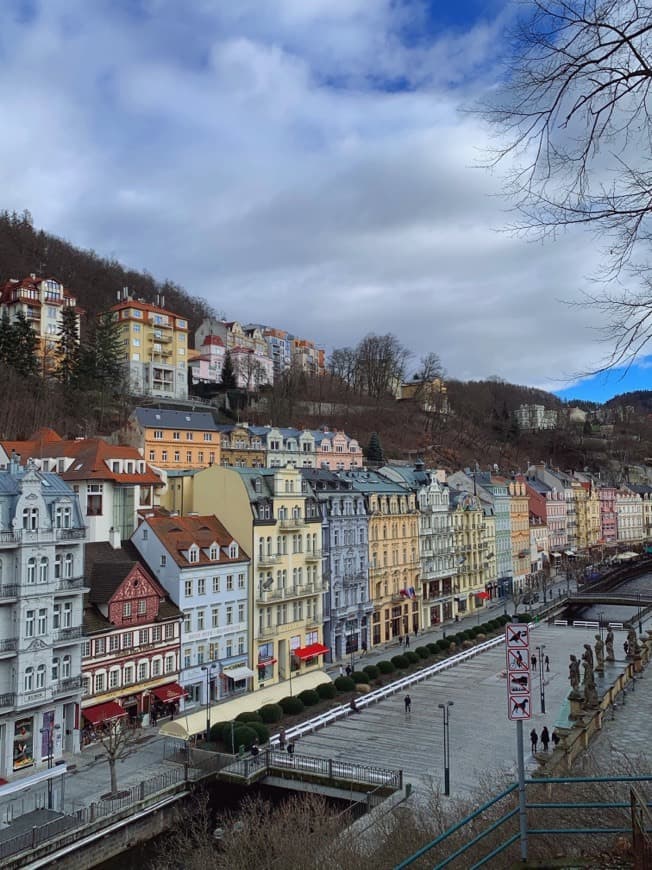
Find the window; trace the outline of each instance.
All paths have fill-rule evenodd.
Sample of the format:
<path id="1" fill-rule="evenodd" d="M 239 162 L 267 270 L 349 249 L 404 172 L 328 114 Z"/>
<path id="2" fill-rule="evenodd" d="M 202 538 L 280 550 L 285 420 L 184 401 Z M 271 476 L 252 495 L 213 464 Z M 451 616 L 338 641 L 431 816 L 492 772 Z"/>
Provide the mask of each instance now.
<path id="1" fill-rule="evenodd" d="M 157 440 L 163 440 L 163 434 L 162 430 L 155 430 L 154 433 L 154 439 Z"/>
<path id="2" fill-rule="evenodd" d="M 198 595 L 205 595 L 206 589 L 206 583 L 205 578 L 198 578 L 197 584 L 198 588 Z"/>
<path id="3" fill-rule="evenodd" d="M 184 586 L 185 597 L 192 597 L 193 593 L 193 583 L 192 579 L 185 581 Z"/>
<path id="4" fill-rule="evenodd" d="M 129 601 L 123 603 L 123 619 L 131 619 L 132 615 L 132 603 Z"/>
<path id="5" fill-rule="evenodd" d="M 36 674 L 36 690 L 45 688 L 45 683 L 46 665 L 42 664 L 38 666 Z"/>
<path id="6" fill-rule="evenodd" d="M 95 693 L 100 693 L 104 691 L 105 685 L 105 673 L 99 673 L 95 675 Z"/>
<path id="7" fill-rule="evenodd" d="M 141 346 L 141 342 L 139 338 L 134 338 L 132 342 L 133 346 L 135 347 L 139 347 Z"/>
<path id="8" fill-rule="evenodd" d="M 210 547 L 209 554 L 209 558 L 214 561 L 219 559 L 219 548 L 215 545 Z"/>
<path id="9" fill-rule="evenodd" d="M 73 557 L 72 553 L 66 553 L 64 561 L 64 577 L 67 579 L 71 579 L 73 576 Z"/>
<path id="10" fill-rule="evenodd" d="M 170 654 L 165 657 L 165 669 L 166 673 L 174 671 L 175 658 L 173 654 Z"/>
<path id="11" fill-rule="evenodd" d="M 227 605 L 226 610 L 226 624 L 229 625 L 233 624 L 233 608 L 231 605 Z"/>
<path id="12" fill-rule="evenodd" d="M 173 433 L 173 440 L 178 441 L 180 440 L 180 432 L 176 431 L 174 432 Z"/>
<path id="13" fill-rule="evenodd" d="M 28 667 L 25 672 L 24 679 L 24 691 L 29 692 L 33 691 L 34 681 L 34 670 L 32 667 Z"/>
<path id="14" fill-rule="evenodd" d="M 117 634 L 112 634 L 109 638 L 109 648 L 111 652 L 118 651 L 120 648 L 120 636 Z"/>
<path id="15" fill-rule="evenodd" d="M 139 599 L 138 602 L 138 614 L 141 615 L 146 615 L 147 611 L 147 604 L 145 599 Z"/>
<path id="16" fill-rule="evenodd" d="M 22 528 L 28 530 L 38 530 L 39 512 L 37 508 L 25 508 L 22 513 Z"/>
<path id="17" fill-rule="evenodd" d="M 191 651 L 188 647 L 183 650 L 183 658 L 184 668 L 187 669 L 191 667 Z"/>
<path id="18" fill-rule="evenodd" d="M 70 506 L 57 506 L 55 510 L 55 528 L 71 528 L 72 514 L 72 510 Z"/>
<path id="19" fill-rule="evenodd" d="M 161 567 L 165 567 L 167 563 L 167 559 L 166 555 L 161 555 L 160 560 L 160 565 Z"/>
<path id="20" fill-rule="evenodd" d="M 227 591 L 232 591 L 234 587 L 233 586 L 233 575 L 227 575 L 226 580 L 226 587 Z"/>
<path id="21" fill-rule="evenodd" d="M 174 453 L 174 461 L 176 462 L 180 462 L 180 452 L 179 450 L 175 450 Z"/>
<path id="22" fill-rule="evenodd" d="M 132 665 L 126 665 L 123 672 L 124 682 L 125 685 L 131 685 L 134 681 L 134 669 Z"/>
<path id="23" fill-rule="evenodd" d="M 131 632 L 128 632 L 123 635 L 122 640 L 122 645 L 123 649 L 127 649 L 132 648 L 133 644 L 133 637 Z"/>
<path id="24" fill-rule="evenodd" d="M 183 627 L 184 633 L 188 633 L 192 631 L 192 620 L 190 612 L 185 612 L 184 615 Z"/>
<path id="25" fill-rule="evenodd" d="M 45 635 L 47 631 L 47 608 L 40 608 L 38 612 L 37 633 L 40 636 Z"/>
<path id="26" fill-rule="evenodd" d="M 191 432 L 186 432 L 186 440 L 191 441 L 193 440 L 193 433 Z"/>
<path id="27" fill-rule="evenodd" d="M 91 681 L 90 677 L 83 677 L 82 686 L 82 694 L 87 695 L 91 693 Z"/>
<path id="28" fill-rule="evenodd" d="M 48 579 L 48 560 L 46 557 L 42 557 L 39 564 L 39 583 L 47 583 Z"/>
<path id="29" fill-rule="evenodd" d="M 72 627 L 72 609 L 73 607 L 72 602 L 65 602 L 63 610 L 63 627 L 68 628 Z"/>
<path id="30" fill-rule="evenodd" d="M 197 563 L 199 560 L 199 549 L 194 545 L 188 550 L 188 561 L 191 563 Z"/>
<path id="31" fill-rule="evenodd" d="M 148 670 L 149 670 L 147 662 L 141 662 L 138 666 L 138 681 L 140 682 L 146 680 L 148 677 Z"/>
<path id="32" fill-rule="evenodd" d="M 145 645 L 149 643 L 149 629 L 146 628 L 139 631 L 139 645 Z"/>
<path id="33" fill-rule="evenodd" d="M 72 664 L 72 660 L 70 655 L 64 655 L 62 663 L 62 678 L 68 678 L 71 676 Z"/>
<path id="34" fill-rule="evenodd" d="M 155 461 L 155 452 L 154 450 L 150 450 L 149 453 L 149 461 Z"/>
<path id="35" fill-rule="evenodd" d="M 205 627 L 205 613 L 204 609 L 199 609 L 197 612 L 197 630 L 203 631 Z"/>
<path id="36" fill-rule="evenodd" d="M 168 451 L 166 450 L 162 450 L 161 458 L 163 462 L 168 460 Z"/>
<path id="37" fill-rule="evenodd" d="M 36 561 L 34 558 L 30 558 L 27 563 L 27 584 L 34 584 L 36 581 Z"/>
<path id="38" fill-rule="evenodd" d="M 220 578 L 216 576 L 213 579 L 212 588 L 213 586 L 213 593 L 219 593 L 220 591 Z"/>
<path id="39" fill-rule="evenodd" d="M 188 450 L 187 452 L 186 450 L 186 462 L 190 464 L 191 462 L 192 464 L 192 451 Z"/>
<path id="40" fill-rule="evenodd" d="M 208 442 L 212 441 L 212 433 L 207 432 L 203 432 L 203 441 Z"/>
<path id="41" fill-rule="evenodd" d="M 109 678 L 109 689 L 116 689 L 119 685 L 119 681 L 120 673 L 119 669 L 114 669 L 110 671 Z"/>
<path id="42" fill-rule="evenodd" d="M 91 646 L 90 641 L 84 641 L 82 644 L 82 657 L 89 657 L 90 655 Z"/>
<path id="43" fill-rule="evenodd" d="M 87 486 L 87 508 L 86 510 L 87 516 L 102 516 L 103 500 L 103 483 L 89 483 Z"/>
<path id="44" fill-rule="evenodd" d="M 219 607 L 215 606 L 211 610 L 211 628 L 219 628 Z"/>
<path id="45" fill-rule="evenodd" d="M 60 662 L 58 657 L 54 657 L 52 660 L 51 671 L 51 680 L 56 682 L 59 678 L 60 668 L 59 669 Z"/>
<path id="46" fill-rule="evenodd" d="M 53 609 L 52 624 L 53 630 L 58 630 L 61 626 L 61 606 L 58 602 L 53 605 Z"/>
<path id="47" fill-rule="evenodd" d="M 243 622 L 245 621 L 245 607 L 244 603 L 239 603 L 238 606 L 238 622 L 242 623 Z"/>
<path id="48" fill-rule="evenodd" d="M 105 647 L 106 639 L 102 637 L 95 640 L 95 656 L 105 655 Z"/>
<path id="49" fill-rule="evenodd" d="M 232 640 L 228 639 L 226 643 L 226 656 L 227 658 L 232 656 L 233 654 L 233 645 Z"/>
<path id="50" fill-rule="evenodd" d="M 238 588 L 240 589 L 244 589 L 245 587 L 245 574 L 241 572 L 238 576 Z"/>
<path id="51" fill-rule="evenodd" d="M 199 451 L 198 454 L 198 461 L 199 463 L 203 463 L 204 461 L 204 453 L 203 451 Z"/>
<path id="52" fill-rule="evenodd" d="M 35 610 L 27 610 L 25 620 L 25 638 L 34 638 L 35 620 Z"/>
<path id="53" fill-rule="evenodd" d="M 197 664 L 203 664 L 205 660 L 205 648 L 202 644 L 197 647 Z"/>
<path id="54" fill-rule="evenodd" d="M 62 575 L 62 557 L 60 554 L 56 554 L 54 562 L 54 579 L 61 579 Z"/>
<path id="55" fill-rule="evenodd" d="M 245 639 L 242 635 L 238 639 L 238 654 L 243 654 L 245 651 Z"/>
<path id="56" fill-rule="evenodd" d="M 174 624 L 168 623 L 165 627 L 165 640 L 174 639 L 175 633 Z"/>

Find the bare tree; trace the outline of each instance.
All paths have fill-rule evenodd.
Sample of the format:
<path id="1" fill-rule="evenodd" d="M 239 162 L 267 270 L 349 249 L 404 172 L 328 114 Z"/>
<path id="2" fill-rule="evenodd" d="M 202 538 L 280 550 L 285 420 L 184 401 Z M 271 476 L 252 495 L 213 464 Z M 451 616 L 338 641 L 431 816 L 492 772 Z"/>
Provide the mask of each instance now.
<path id="1" fill-rule="evenodd" d="M 650 86 L 652 82 L 652 4 L 636 0 L 522 0 L 522 12 L 509 44 L 513 48 L 504 85 L 481 111 L 497 129 L 499 143 L 490 161 L 493 165 L 507 157 L 514 160 L 511 191 L 522 219 L 513 229 L 553 236 L 561 226 L 588 225 L 606 244 L 602 279 L 620 276 L 624 267 L 642 286 L 639 292 L 608 291 L 586 296 L 581 304 L 595 306 L 609 316 L 604 336 L 612 346 L 599 370 L 632 362 L 652 336 L 652 292 L 648 251 L 652 233 L 652 171 L 649 160 L 652 125 L 650 114 Z"/>
<path id="2" fill-rule="evenodd" d="M 103 728 L 98 734 L 99 742 L 107 758 L 110 774 L 110 793 L 113 797 L 118 794 L 117 771 L 117 762 L 126 759 L 136 751 L 136 742 L 137 732 L 124 718 L 114 719 L 105 723 Z"/>
<path id="3" fill-rule="evenodd" d="M 397 384 L 404 378 L 406 364 L 411 355 L 410 351 L 403 347 L 395 336 L 389 333 L 382 336 L 370 334 L 361 340 L 356 349 L 356 355 L 361 388 L 372 398 L 381 399 L 389 393 L 393 393 Z"/>

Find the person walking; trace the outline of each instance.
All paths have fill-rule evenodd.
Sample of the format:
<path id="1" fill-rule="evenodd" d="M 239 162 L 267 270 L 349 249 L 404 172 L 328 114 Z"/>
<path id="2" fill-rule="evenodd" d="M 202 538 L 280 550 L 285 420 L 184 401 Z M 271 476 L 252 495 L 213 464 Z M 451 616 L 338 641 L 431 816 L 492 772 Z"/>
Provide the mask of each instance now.
<path id="1" fill-rule="evenodd" d="M 410 645 L 410 638 L 409 634 L 406 634 L 405 639 L 405 646 L 407 649 Z"/>
<path id="2" fill-rule="evenodd" d="M 409 694 L 406 694 L 404 698 L 405 713 L 407 714 L 411 713 L 411 698 Z"/>
<path id="3" fill-rule="evenodd" d="M 537 660 L 536 656 L 532 654 L 531 659 L 531 668 L 533 671 L 536 670 Z"/>
<path id="4" fill-rule="evenodd" d="M 339 674 L 340 676 L 344 676 L 345 674 L 344 666 L 340 664 L 339 669 Z"/>
<path id="5" fill-rule="evenodd" d="M 349 677 L 351 676 L 352 672 L 351 666 L 347 664 L 345 671 L 346 672 L 346 676 Z"/>
<path id="6" fill-rule="evenodd" d="M 535 729 L 533 728 L 530 733 L 530 737 L 532 750 L 532 754 L 536 754 L 538 743 L 538 735 Z"/>
<path id="7" fill-rule="evenodd" d="M 560 739 L 559 735 L 556 730 L 553 730 L 552 737 L 551 737 L 553 745 L 553 749 L 557 747 L 560 741 Z"/>
<path id="8" fill-rule="evenodd" d="M 550 662 L 549 657 L 547 654 L 545 657 L 545 666 L 546 672 L 549 672 L 550 670 Z"/>
<path id="9" fill-rule="evenodd" d="M 286 742 L 286 733 L 285 728 L 281 728 L 279 734 L 279 747 L 280 751 L 284 751 Z"/>
<path id="10" fill-rule="evenodd" d="M 399 640 L 399 646 L 402 647 L 403 645 L 403 639 L 402 635 L 399 635 L 398 642 Z"/>
<path id="11" fill-rule="evenodd" d="M 542 729 L 540 737 L 544 752 L 548 752 L 548 748 L 550 740 L 549 730 L 548 732 L 547 726 L 543 726 L 545 727 Z"/>
<path id="12" fill-rule="evenodd" d="M 362 654 L 361 657 L 364 657 L 367 653 L 367 643 L 364 641 L 363 641 L 361 646 L 362 650 Z"/>

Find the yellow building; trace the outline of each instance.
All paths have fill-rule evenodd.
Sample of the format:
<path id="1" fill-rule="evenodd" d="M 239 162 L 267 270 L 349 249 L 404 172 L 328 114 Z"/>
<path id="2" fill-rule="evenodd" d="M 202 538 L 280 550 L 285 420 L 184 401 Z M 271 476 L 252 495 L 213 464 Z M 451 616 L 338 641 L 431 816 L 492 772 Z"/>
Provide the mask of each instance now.
<path id="1" fill-rule="evenodd" d="M 205 412 L 168 410 L 156 408 L 139 408 L 135 409 L 124 428 L 118 433 L 118 438 L 121 442 L 137 447 L 145 459 L 151 464 L 159 468 L 176 470 L 205 468 L 220 462 L 220 433 L 211 413 Z"/>
<path id="2" fill-rule="evenodd" d="M 453 547 L 457 561 L 457 577 L 454 581 L 454 600 L 456 604 L 456 615 L 484 607 L 486 602 L 490 597 L 490 588 L 496 580 L 496 525 L 491 507 L 483 504 L 477 495 L 453 490 L 451 494 L 451 508 L 453 535 Z"/>
<path id="3" fill-rule="evenodd" d="M 510 498 L 510 520 L 512 553 L 513 587 L 516 592 L 523 589 L 526 576 L 531 572 L 530 543 L 529 505 L 526 485 L 523 480 L 510 480 L 508 484 L 508 491 Z"/>
<path id="4" fill-rule="evenodd" d="M 421 629 L 420 616 L 422 592 L 419 580 L 420 571 L 416 493 L 373 472 L 352 470 L 346 473 L 346 479 L 351 481 L 353 489 L 364 495 L 369 521 L 369 596 L 374 606 L 370 636 L 370 645 L 376 645 Z"/>
<path id="5" fill-rule="evenodd" d="M 221 426 L 221 455 L 220 464 L 230 467 L 264 468 L 266 464 L 266 442 L 258 432 L 254 432 L 246 425 Z"/>
<path id="6" fill-rule="evenodd" d="M 328 589 L 322 574 L 321 515 L 317 500 L 297 469 L 291 467 L 268 469 L 225 468 L 216 465 L 196 473 L 193 484 L 193 510 L 201 515 L 214 514 L 228 525 L 234 536 L 251 552 L 250 613 L 250 656 L 257 670 L 254 688 L 262 688 L 319 668 L 328 649 L 323 644 L 323 593 Z"/>
<path id="7" fill-rule="evenodd" d="M 577 549 L 586 552 L 592 547 L 596 547 L 601 537 L 600 506 L 597 489 L 588 481 L 573 480 L 571 486 L 573 499 L 575 506 L 575 513 L 577 526 Z"/>
<path id="8" fill-rule="evenodd" d="M 123 349 L 123 357 L 132 392 L 136 395 L 183 399 L 188 397 L 188 323 L 186 319 L 164 308 L 164 298 L 158 300 L 161 304 L 153 305 L 144 301 L 130 298 L 126 287 L 120 295 L 120 301 L 110 309 Z"/>

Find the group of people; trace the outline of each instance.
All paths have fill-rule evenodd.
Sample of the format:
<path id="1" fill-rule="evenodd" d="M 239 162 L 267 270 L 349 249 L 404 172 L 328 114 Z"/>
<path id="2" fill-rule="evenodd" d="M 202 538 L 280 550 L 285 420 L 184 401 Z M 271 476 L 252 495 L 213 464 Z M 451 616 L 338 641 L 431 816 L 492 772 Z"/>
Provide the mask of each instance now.
<path id="1" fill-rule="evenodd" d="M 544 752 L 548 752 L 550 742 L 554 743 L 552 748 L 556 748 L 560 740 L 560 738 L 555 729 L 551 736 L 546 725 L 538 735 L 536 729 L 533 728 L 530 733 L 531 746 L 533 755 L 537 752 L 539 742 L 541 742 Z"/>
<path id="2" fill-rule="evenodd" d="M 291 740 L 287 741 L 285 728 L 281 728 L 279 735 L 279 751 L 285 751 L 286 749 L 289 756 L 293 756 L 295 751 L 295 741 Z"/>

